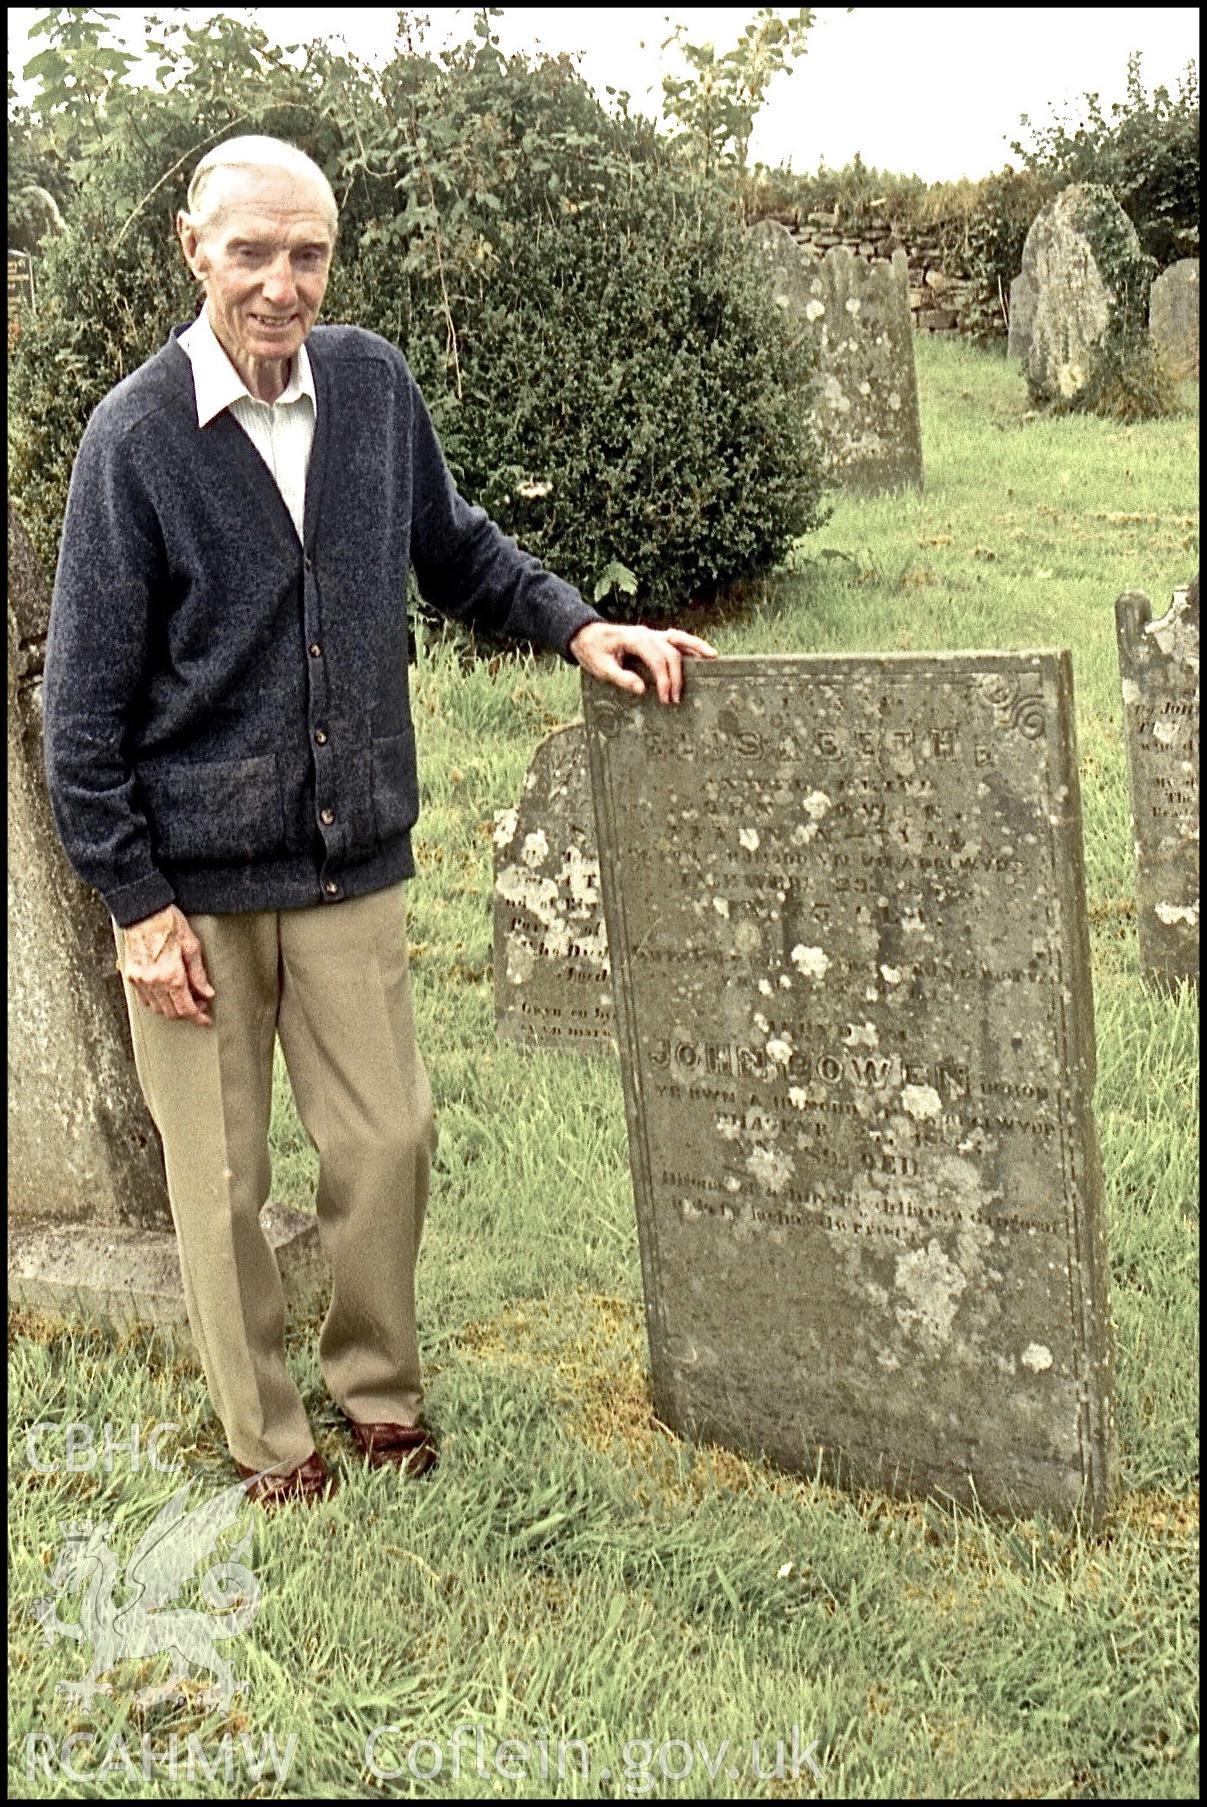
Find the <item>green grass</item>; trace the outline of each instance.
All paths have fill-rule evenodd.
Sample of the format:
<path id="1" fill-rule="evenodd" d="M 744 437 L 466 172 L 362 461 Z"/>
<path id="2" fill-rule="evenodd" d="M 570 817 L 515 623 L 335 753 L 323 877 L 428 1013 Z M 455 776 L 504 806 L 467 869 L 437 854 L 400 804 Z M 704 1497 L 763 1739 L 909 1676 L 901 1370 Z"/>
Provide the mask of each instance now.
<path id="1" fill-rule="evenodd" d="M 535 741 L 579 713 L 578 673 L 551 660 L 498 660 L 467 671 L 451 639 L 428 644 L 413 684 L 425 799 L 408 908 L 418 1026 L 442 1137 L 419 1276 L 428 1401 L 446 1448 L 440 1475 L 421 1487 L 357 1469 L 326 1400 L 314 1350 L 320 1301 L 296 1325 L 289 1354 L 324 1453 L 342 1468 L 343 1492 L 326 1508 L 256 1522 L 252 1561 L 265 1597 L 259 1619 L 229 1653 L 252 1687 L 227 1716 L 180 1703 L 128 1722 L 120 1692 L 167 1669 L 117 1670 L 118 1698 L 98 1706 L 97 1739 L 198 1735 L 210 1755 L 224 1732 L 299 1739 L 284 1783 L 135 1777 L 25 1779 L 24 1734 L 90 1727 L 54 1685 L 82 1673 L 81 1653 L 61 1643 L 48 1651 L 29 1616 L 68 1519 L 117 1517 L 123 1553 L 178 1481 L 172 1474 L 31 1474 L 23 1434 L 39 1418 L 130 1425 L 179 1420 L 178 1454 L 215 1486 L 233 1477 L 201 1379 L 164 1334 L 66 1330 L 19 1318 L 10 1337 L 10 1757 L 13 1791 L 25 1797 L 421 1794 L 467 1796 L 1190 1798 L 1197 1790 L 1196 1010 L 1193 996 L 1159 997 L 1140 985 L 1112 605 L 1121 589 L 1145 588 L 1159 611 L 1197 566 L 1196 385 L 1179 419 L 1126 427 L 1095 420 L 1031 420 L 1019 374 L 988 353 L 918 341 L 927 490 L 919 497 L 839 502 L 828 526 L 796 550 L 794 571 L 761 587 L 745 617 L 703 628 L 723 653 L 1068 645 L 1074 658 L 1099 1052 L 1098 1120 L 1105 1164 L 1123 1476 L 1119 1506 L 1101 1536 L 836 1490 L 672 1438 L 651 1422 L 636 1237 L 619 1075 L 613 1066 L 496 1044 L 490 974 L 491 811 L 514 801 Z M 280 1071 L 273 1121 L 276 1196 L 310 1209 L 313 1161 Z M 383 1761 L 421 1737 L 445 1742 L 444 1774 L 377 1784 L 363 1768 L 363 1737 L 382 1722 L 401 1726 Z M 761 1737 L 764 1768 L 796 1724 L 825 1776 L 755 1780 L 750 1740 Z M 463 1721 L 484 1728 L 488 1774 L 450 1776 L 452 1730 Z M 627 1741 L 685 1740 L 698 1747 L 689 1779 L 663 1778 L 656 1753 Z M 502 1780 L 492 1762 L 496 1739 L 533 1742 L 524 1781 Z M 557 1739 L 586 1741 L 594 1773 L 555 1779 Z M 682 1745 L 663 1753 L 668 1772 L 686 1767 Z M 703 1764 L 730 1740 L 715 1783 Z"/>

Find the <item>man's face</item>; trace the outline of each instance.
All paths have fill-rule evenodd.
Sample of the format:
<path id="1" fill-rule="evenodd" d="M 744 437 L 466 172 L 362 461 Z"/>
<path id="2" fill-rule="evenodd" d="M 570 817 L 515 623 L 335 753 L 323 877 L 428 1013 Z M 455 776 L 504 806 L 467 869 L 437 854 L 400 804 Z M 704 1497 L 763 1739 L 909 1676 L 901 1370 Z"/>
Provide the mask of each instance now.
<path id="1" fill-rule="evenodd" d="M 289 359 L 297 352 L 316 320 L 326 288 L 334 245 L 321 190 L 312 182 L 281 171 L 224 169 L 214 175 L 207 199 L 210 219 L 201 232 L 190 229 L 178 215 L 178 232 L 189 269 L 205 282 L 211 324 L 241 373 L 250 365 Z"/>

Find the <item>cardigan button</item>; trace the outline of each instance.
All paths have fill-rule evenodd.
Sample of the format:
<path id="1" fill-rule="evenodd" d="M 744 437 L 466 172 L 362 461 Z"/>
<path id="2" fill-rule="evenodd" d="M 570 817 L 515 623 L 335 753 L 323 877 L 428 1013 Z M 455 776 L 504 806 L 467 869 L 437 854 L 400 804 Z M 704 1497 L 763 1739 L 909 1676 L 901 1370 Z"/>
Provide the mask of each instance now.
<path id="1" fill-rule="evenodd" d="M 339 887 L 335 882 L 329 880 L 324 883 L 324 891 L 329 895 L 334 895 L 338 893 Z"/>
<path id="2" fill-rule="evenodd" d="M 320 818 L 325 825 L 330 825 L 334 823 L 335 819 L 335 813 L 330 807 L 321 809 Z"/>
<path id="3" fill-rule="evenodd" d="M 321 657 L 321 647 L 317 642 L 310 644 L 308 650 L 311 657 L 316 658 Z"/>
<path id="4" fill-rule="evenodd" d="M 328 738 L 327 732 L 320 728 L 315 731 L 315 742 L 320 745 L 326 745 Z"/>

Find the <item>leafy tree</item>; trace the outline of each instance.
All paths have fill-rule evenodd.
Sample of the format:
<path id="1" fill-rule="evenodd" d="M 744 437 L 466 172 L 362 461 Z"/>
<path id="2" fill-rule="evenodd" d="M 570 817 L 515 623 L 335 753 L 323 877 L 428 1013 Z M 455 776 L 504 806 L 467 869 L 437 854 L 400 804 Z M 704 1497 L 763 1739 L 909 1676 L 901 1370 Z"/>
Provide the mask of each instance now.
<path id="1" fill-rule="evenodd" d="M 755 120 L 764 103 L 772 80 L 806 53 L 808 33 L 816 18 L 812 10 L 804 7 L 784 21 L 772 7 L 762 7 L 744 29 L 737 45 L 719 56 L 713 43 L 692 43 L 687 38 L 687 27 L 680 22 L 662 44 L 663 51 L 673 45 L 680 49 L 692 72 L 684 77 L 663 77 L 664 111 L 678 126 L 677 138 L 707 178 L 728 167 L 742 172 L 746 169 L 749 143 Z"/>

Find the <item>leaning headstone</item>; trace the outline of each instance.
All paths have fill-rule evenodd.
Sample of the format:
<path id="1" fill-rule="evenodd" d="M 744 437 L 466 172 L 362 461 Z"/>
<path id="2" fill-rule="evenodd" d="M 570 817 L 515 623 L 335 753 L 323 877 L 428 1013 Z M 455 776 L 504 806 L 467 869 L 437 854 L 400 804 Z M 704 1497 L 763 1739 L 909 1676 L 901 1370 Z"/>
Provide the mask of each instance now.
<path id="1" fill-rule="evenodd" d="M 1150 298 L 1149 326 L 1153 341 L 1169 374 L 1179 381 L 1199 376 L 1199 259 L 1181 259 L 1169 267 L 1153 282 Z"/>
<path id="2" fill-rule="evenodd" d="M 992 1509 L 1101 1519 L 1113 1488 L 1112 1360 L 1101 1176 L 1092 1110 L 1095 1056 L 1070 655 L 1040 652 L 724 658 L 692 666 L 676 711 L 584 678 L 583 688 L 657 1414 L 677 1432 L 765 1455 L 795 1470 L 900 1492 L 931 1490 Z"/>
<path id="3" fill-rule="evenodd" d="M 1040 402 L 1070 401 L 1095 381 L 1104 360 L 1129 343 L 1139 343 L 1147 337 L 1148 292 L 1154 261 L 1141 252 L 1135 229 L 1109 189 L 1093 183 L 1070 186 L 1039 212 L 1028 231 L 1022 257 L 1022 274 L 1033 287 L 1033 310 L 1024 368 L 1033 397 Z"/>
<path id="4" fill-rule="evenodd" d="M 1169 611 L 1154 622 L 1149 598 L 1140 591 L 1119 596 L 1115 608 L 1122 686 L 1136 878 L 1140 954 L 1144 976 L 1160 988 L 1172 989 L 1182 981 L 1198 984 L 1199 948 L 1199 607 L 1197 574 L 1186 590 L 1175 591 Z"/>
<path id="5" fill-rule="evenodd" d="M 10 503 L 8 525 L 8 892 L 9 960 L 8 1073 L 9 1301 L 50 1317 L 173 1323 L 188 1337 L 177 1247 L 165 1182 L 161 1144 L 142 1097 L 130 1052 L 130 1032 L 109 917 L 96 893 L 78 879 L 61 851 L 42 772 L 41 679 L 50 600 L 30 541 Z M 319 1272 L 316 1220 L 299 1212 L 269 1205 L 264 1218 L 290 1289 L 311 1283 Z"/>
<path id="6" fill-rule="evenodd" d="M 1028 277 L 1020 273 L 1011 284 L 1009 295 L 1007 357 L 1009 361 L 1024 362 L 1028 356 L 1034 313 L 1035 300 L 1033 287 Z"/>
<path id="7" fill-rule="evenodd" d="M 922 485 L 922 452 L 913 324 L 908 299 L 908 261 L 904 251 L 895 252 L 892 262 L 860 260 L 844 247 L 833 247 L 820 265 L 811 266 L 805 316 L 817 334 L 821 380 L 818 420 L 832 478 L 844 488 L 865 494 Z"/>
<path id="8" fill-rule="evenodd" d="M 583 724 L 576 723 L 551 733 L 536 747 L 517 808 L 495 811 L 493 911 L 496 1026 L 499 1037 L 524 1047 L 542 1046 L 581 1053 L 613 1054 L 615 1047 L 607 941 L 599 890 L 599 868 Z"/>

